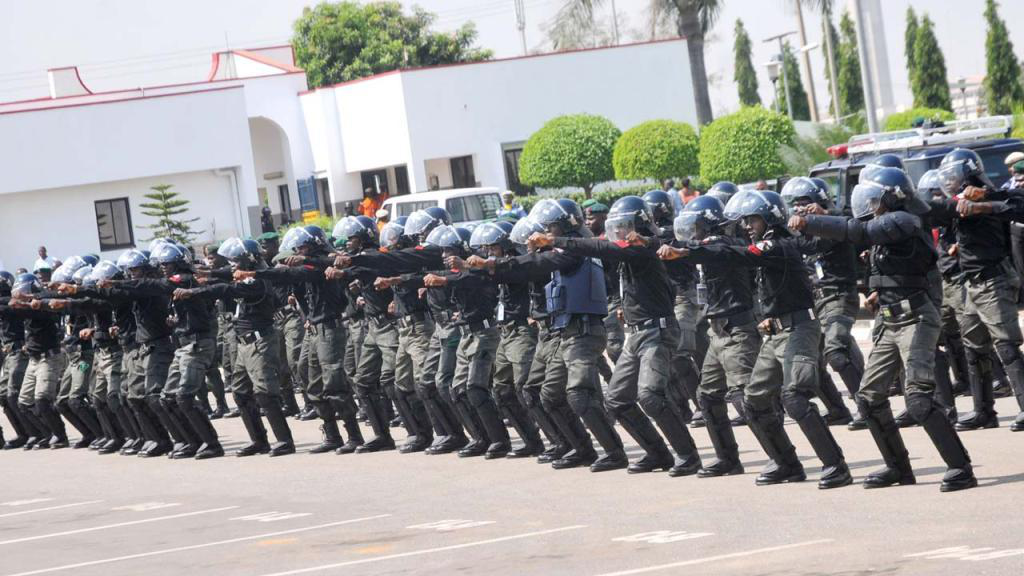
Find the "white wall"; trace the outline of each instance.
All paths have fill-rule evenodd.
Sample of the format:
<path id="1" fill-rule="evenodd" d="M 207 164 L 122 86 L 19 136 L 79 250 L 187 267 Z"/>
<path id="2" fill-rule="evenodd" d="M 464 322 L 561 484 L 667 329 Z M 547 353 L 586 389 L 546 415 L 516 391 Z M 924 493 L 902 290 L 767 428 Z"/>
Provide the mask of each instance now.
<path id="1" fill-rule="evenodd" d="M 216 175 L 212 170 L 156 176 L 146 178 L 8 194 L 0 197 L 0 258 L 11 270 L 21 265 L 30 269 L 38 246 L 44 244 L 55 258 L 65 259 L 68 255 L 100 251 L 94 201 L 128 197 L 135 242 L 144 248 L 151 231 L 141 227 L 153 223 L 154 219 L 143 215 L 140 203 L 149 202 L 143 195 L 150 192 L 149 187 L 160 184 L 173 184 L 172 191 L 180 192 L 180 197 L 190 201 L 189 212 L 182 216 L 201 218 L 191 226 L 202 232 L 196 241 L 198 245 L 240 234 L 236 224 L 238 207 L 228 178 Z M 122 249 L 101 254 L 106 258 L 116 258 Z"/>

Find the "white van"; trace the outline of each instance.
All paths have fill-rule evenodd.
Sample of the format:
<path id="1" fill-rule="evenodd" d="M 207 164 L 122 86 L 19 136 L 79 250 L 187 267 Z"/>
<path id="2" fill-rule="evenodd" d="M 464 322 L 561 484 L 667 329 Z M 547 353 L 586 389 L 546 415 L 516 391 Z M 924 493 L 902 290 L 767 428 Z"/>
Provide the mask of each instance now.
<path id="1" fill-rule="evenodd" d="M 447 210 L 451 216 L 454 225 L 472 227 L 483 221 L 494 219 L 501 206 L 501 194 L 504 190 L 492 187 L 480 187 L 421 192 L 388 198 L 381 207 L 389 211 L 391 220 L 404 216 L 408 216 L 418 210 L 434 206 L 439 206 Z"/>

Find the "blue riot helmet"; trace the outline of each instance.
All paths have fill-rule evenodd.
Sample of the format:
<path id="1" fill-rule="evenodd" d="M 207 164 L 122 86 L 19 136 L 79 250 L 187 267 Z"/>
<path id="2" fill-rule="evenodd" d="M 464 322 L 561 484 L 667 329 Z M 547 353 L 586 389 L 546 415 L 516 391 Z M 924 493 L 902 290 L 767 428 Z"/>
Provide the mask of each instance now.
<path id="1" fill-rule="evenodd" d="M 979 155 L 973 150 L 961 148 L 956 148 L 945 155 L 937 169 L 940 181 L 940 186 L 945 195 L 951 198 L 961 192 L 965 186 L 970 185 L 991 188 L 995 188 L 986 173 L 983 162 Z"/>
<path id="2" fill-rule="evenodd" d="M 425 245 L 441 247 L 445 252 L 454 252 L 464 255 L 470 253 L 469 238 L 471 234 L 463 228 L 461 233 L 456 227 L 448 225 L 441 225 L 434 228 L 423 242 Z"/>
<path id="3" fill-rule="evenodd" d="M 66 263 L 57 267 L 53 272 L 50 279 L 51 282 L 62 283 L 72 283 L 74 274 L 79 269 L 83 267 L 81 266 L 69 265 Z M 73 260 L 74 257 L 68 261 Z"/>
<path id="4" fill-rule="evenodd" d="M 0 270 L 0 293 L 9 292 L 13 286 L 15 282 L 15 278 L 13 274 L 8 271 L 4 270 Z"/>
<path id="5" fill-rule="evenodd" d="M 859 174 L 859 182 L 864 182 L 868 180 L 879 170 L 886 168 L 897 168 L 905 171 L 905 166 L 901 157 L 891 153 L 885 153 L 874 158 L 866 164 Z"/>
<path id="6" fill-rule="evenodd" d="M 82 254 L 81 258 L 90 266 L 95 266 L 99 263 L 100 259 L 98 255 L 92 253 Z"/>
<path id="7" fill-rule="evenodd" d="M 699 241 L 722 232 L 722 228 L 728 222 L 724 215 L 724 207 L 717 197 L 706 195 L 702 195 L 692 200 L 685 205 L 681 214 L 674 219 L 674 234 L 677 240 L 682 242 Z"/>
<path id="8" fill-rule="evenodd" d="M 644 193 L 643 200 L 650 210 L 654 222 L 660 226 L 666 226 L 674 220 L 676 212 L 671 195 L 663 190 L 659 189 L 655 189 Z"/>
<path id="9" fill-rule="evenodd" d="M 124 271 L 141 268 L 147 268 L 151 267 L 149 255 L 141 251 L 132 249 L 127 251 L 119 256 L 116 265 Z"/>
<path id="10" fill-rule="evenodd" d="M 625 196 L 615 201 L 609 211 L 608 217 L 605 223 L 605 237 L 612 242 L 625 242 L 630 233 L 635 232 L 642 236 L 652 237 L 658 235 L 651 209 L 644 199 L 637 196 Z"/>
<path id="11" fill-rule="evenodd" d="M 805 177 L 797 177 L 791 179 L 786 182 L 780 194 L 782 199 L 788 207 L 794 207 L 814 203 L 826 208 L 831 208 L 831 199 L 826 188 L 824 188 L 817 182 L 813 179 Z M 825 184 L 822 180 L 821 184 Z"/>
<path id="12" fill-rule="evenodd" d="M 530 236 L 536 233 L 545 233 L 546 229 L 535 221 L 531 216 L 517 220 L 509 236 L 510 240 L 515 244 L 525 246 Z"/>
<path id="13" fill-rule="evenodd" d="M 410 243 L 408 237 L 405 233 L 405 225 L 408 219 L 406 216 L 402 216 L 392 221 L 390 221 L 381 228 L 379 236 L 379 242 L 382 250 L 386 250 L 399 249 L 405 247 Z"/>
<path id="14" fill-rule="evenodd" d="M 574 232 L 579 232 L 583 224 L 582 212 L 574 201 L 567 199 L 552 200 L 546 199 L 537 203 L 531 211 L 530 216 L 537 223 L 544 227 L 547 231 L 557 235 L 564 236 Z"/>
<path id="15" fill-rule="evenodd" d="M 217 254 L 224 258 L 241 269 L 248 270 L 265 267 L 265 263 L 263 259 L 261 249 L 257 241 L 250 239 L 243 240 L 237 237 L 233 237 L 226 240 L 218 247 Z"/>
<path id="16" fill-rule="evenodd" d="M 735 183 L 728 181 L 720 181 L 711 186 L 702 196 L 710 196 L 719 200 L 723 207 L 727 205 L 729 201 L 739 190 L 739 189 Z"/>
<path id="17" fill-rule="evenodd" d="M 43 287 L 39 279 L 36 275 L 29 273 L 24 273 L 17 276 L 12 287 L 12 295 L 17 296 L 25 296 L 41 292 Z"/>
<path id="18" fill-rule="evenodd" d="M 78 269 L 73 275 L 73 282 L 78 285 L 86 285 L 86 283 L 91 277 L 93 270 L 92 266 L 88 265 Z"/>
<path id="19" fill-rule="evenodd" d="M 321 227 L 313 225 L 294 227 L 287 231 L 281 242 L 281 250 L 291 252 L 297 253 L 301 248 L 311 252 L 327 251 L 329 246 L 326 235 Z"/>
<path id="20" fill-rule="evenodd" d="M 116 264 L 108 260 L 103 260 L 94 267 L 91 274 L 92 280 L 95 283 L 108 280 L 115 280 L 122 279 L 124 276 L 123 270 Z"/>
<path id="21" fill-rule="evenodd" d="M 447 210 L 436 206 L 432 206 L 412 213 L 408 218 L 405 224 L 404 233 L 416 242 L 423 241 L 430 233 L 434 229 L 439 226 L 446 225 L 451 225 L 451 217 Z"/>
<path id="22" fill-rule="evenodd" d="M 929 209 L 928 205 L 916 196 L 915 187 L 913 183 L 905 172 L 897 168 L 884 168 L 875 172 L 868 181 L 862 180 L 853 190 L 851 197 L 851 207 L 854 217 L 863 220 L 869 220 L 873 218 L 879 206 L 883 206 L 888 210 L 904 210 L 916 214 L 925 214 Z"/>
<path id="23" fill-rule="evenodd" d="M 378 236 L 376 224 L 373 220 L 365 216 L 349 216 L 338 221 L 333 230 L 333 234 L 336 239 L 346 244 L 353 239 L 357 239 L 362 243 L 361 247 L 377 246 L 378 242 Z"/>

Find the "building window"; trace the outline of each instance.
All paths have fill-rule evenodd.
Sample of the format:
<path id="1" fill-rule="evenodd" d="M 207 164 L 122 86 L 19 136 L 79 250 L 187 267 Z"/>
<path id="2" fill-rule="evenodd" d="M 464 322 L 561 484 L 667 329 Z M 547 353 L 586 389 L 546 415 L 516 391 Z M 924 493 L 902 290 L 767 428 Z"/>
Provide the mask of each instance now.
<path id="1" fill-rule="evenodd" d="M 365 171 L 361 172 L 361 181 L 364 192 L 367 188 L 375 190 L 378 194 L 390 196 L 389 185 L 387 175 L 387 170 L 383 170 Z"/>
<path id="2" fill-rule="evenodd" d="M 291 223 L 292 219 L 292 212 L 289 189 L 288 184 L 278 185 L 278 191 L 280 204 L 282 225 L 287 223 Z"/>
<path id="3" fill-rule="evenodd" d="M 520 181 L 519 170 L 520 158 L 522 154 L 522 146 L 521 144 L 516 147 L 511 147 L 503 149 L 504 165 L 507 185 L 508 189 L 519 195 L 529 195 L 534 193 L 534 187 L 525 185 Z"/>
<path id="4" fill-rule="evenodd" d="M 128 198 L 119 198 L 117 199 L 104 200 L 95 202 L 95 210 L 100 250 L 105 251 L 134 247 L 134 242 Z"/>
<path id="5" fill-rule="evenodd" d="M 453 185 L 454 188 L 466 188 L 475 187 L 476 183 L 472 156 L 457 157 L 450 158 L 450 163 Z"/>
<path id="6" fill-rule="evenodd" d="M 397 196 L 406 195 L 410 193 L 407 167 L 404 165 L 394 167 L 395 178 L 397 191 Z"/>

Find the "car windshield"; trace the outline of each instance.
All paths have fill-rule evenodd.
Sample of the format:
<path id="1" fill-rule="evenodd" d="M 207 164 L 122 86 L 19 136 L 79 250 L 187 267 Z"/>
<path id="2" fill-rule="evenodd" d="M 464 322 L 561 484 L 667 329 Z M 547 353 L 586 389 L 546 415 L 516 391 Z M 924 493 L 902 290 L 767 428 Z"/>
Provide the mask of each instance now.
<path id="1" fill-rule="evenodd" d="M 494 219 L 501 204 L 500 197 L 495 192 L 448 199 L 446 205 L 454 223 L 469 222 Z"/>
<path id="2" fill-rule="evenodd" d="M 397 217 L 408 216 L 419 210 L 437 206 L 437 202 L 432 200 L 424 200 L 426 201 L 406 202 L 396 202 L 397 213 Z"/>

